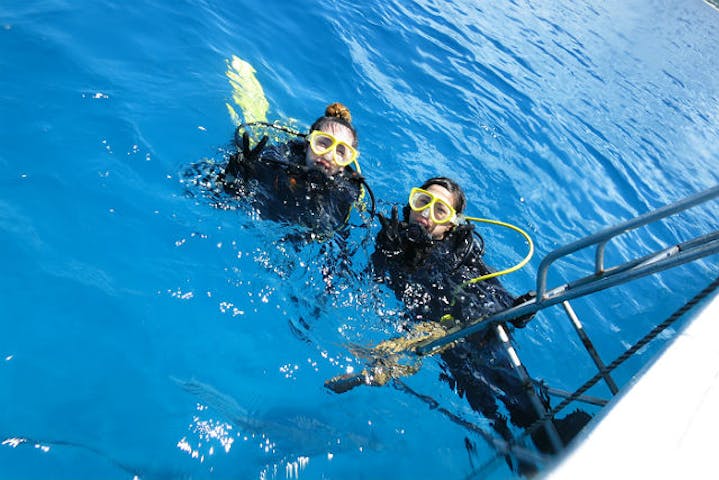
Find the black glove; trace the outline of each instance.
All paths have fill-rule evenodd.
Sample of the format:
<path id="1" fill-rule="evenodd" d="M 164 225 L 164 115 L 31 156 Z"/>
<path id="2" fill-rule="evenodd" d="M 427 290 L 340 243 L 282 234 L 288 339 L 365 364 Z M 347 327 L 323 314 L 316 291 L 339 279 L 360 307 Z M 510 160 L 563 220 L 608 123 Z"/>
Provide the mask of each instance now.
<path id="1" fill-rule="evenodd" d="M 268 141 L 268 136 L 264 135 L 253 149 L 250 149 L 250 140 L 249 135 L 247 131 L 244 131 L 242 139 L 242 154 L 246 162 L 254 162 L 258 160 L 263 149 Z"/>
<path id="2" fill-rule="evenodd" d="M 432 237 L 424 228 L 417 224 L 410 224 L 404 221 L 399 221 L 398 216 L 398 206 L 393 206 L 390 219 L 381 214 L 377 215 L 382 226 L 382 228 L 377 236 L 377 245 L 384 255 L 390 258 L 401 256 L 402 263 L 409 267 L 416 267 L 423 262 L 434 244 Z"/>
<path id="3" fill-rule="evenodd" d="M 406 222 L 400 222 L 405 225 L 401 226 L 398 217 L 398 208 L 396 205 L 392 207 L 390 219 L 387 219 L 383 214 L 379 213 L 377 215 L 381 225 L 381 229 L 377 236 L 377 246 L 387 255 L 395 255 L 402 251 L 403 249 L 400 239 L 400 229 L 406 229 Z"/>
<path id="4" fill-rule="evenodd" d="M 254 163 L 258 160 L 269 138 L 265 134 L 253 149 L 250 148 L 250 138 L 248 132 L 244 130 L 241 143 L 238 138 L 239 128 L 235 132 L 235 142 L 240 151 L 231 157 L 229 162 L 225 170 L 225 177 L 230 178 L 245 177 L 252 173 Z"/>
<path id="5" fill-rule="evenodd" d="M 514 327 L 519 328 L 524 328 L 534 316 L 534 312 L 521 317 L 513 319 L 510 321 Z M 536 299 L 536 291 L 531 291 L 515 299 L 511 307 L 517 306 Z"/>
<path id="6" fill-rule="evenodd" d="M 326 381 L 324 385 L 327 388 L 338 394 L 344 393 L 356 387 L 364 384 L 368 384 L 365 373 L 364 371 L 358 374 L 351 373 L 335 377 Z"/>

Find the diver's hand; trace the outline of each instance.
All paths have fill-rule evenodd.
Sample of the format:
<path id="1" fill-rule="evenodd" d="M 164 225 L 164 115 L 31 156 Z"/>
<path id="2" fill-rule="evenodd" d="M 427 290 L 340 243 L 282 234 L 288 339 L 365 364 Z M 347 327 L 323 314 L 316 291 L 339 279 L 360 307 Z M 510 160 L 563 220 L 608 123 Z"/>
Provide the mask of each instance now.
<path id="1" fill-rule="evenodd" d="M 531 291 L 515 299 L 512 305 L 512 307 L 524 304 L 532 301 L 536 301 L 537 296 L 535 291 Z M 521 317 L 510 320 L 513 326 L 517 328 L 524 328 L 534 316 L 534 312 Z"/>
<path id="2" fill-rule="evenodd" d="M 254 148 L 250 149 L 250 139 L 249 135 L 247 131 L 244 131 L 242 138 L 242 147 L 241 149 L 243 158 L 247 162 L 254 162 L 258 160 L 265 146 L 268 141 L 268 136 L 266 135 L 263 136 Z"/>
<path id="3" fill-rule="evenodd" d="M 399 232 L 398 209 L 397 205 L 393 205 L 391 212 L 391 218 L 387 219 L 382 213 L 378 213 L 377 216 L 380 222 L 382 229 L 379 233 L 384 235 L 388 241 L 392 242 L 396 241 L 399 237 Z"/>
<path id="4" fill-rule="evenodd" d="M 391 216 L 389 219 L 380 213 L 377 214 L 379 220 L 382 227 L 377 236 L 377 246 L 386 256 L 395 256 L 403 250 L 400 231 L 406 229 L 406 223 L 398 220 L 398 208 L 396 205 L 392 207 Z"/>
<path id="5" fill-rule="evenodd" d="M 244 178 L 251 177 L 254 171 L 254 164 L 259 158 L 268 140 L 267 135 L 263 136 L 256 146 L 251 149 L 249 135 L 246 131 L 243 133 L 241 141 L 238 137 L 240 126 L 235 132 L 235 142 L 239 151 L 231 156 L 224 172 L 224 178 L 226 182 L 230 184 L 240 177 Z"/>

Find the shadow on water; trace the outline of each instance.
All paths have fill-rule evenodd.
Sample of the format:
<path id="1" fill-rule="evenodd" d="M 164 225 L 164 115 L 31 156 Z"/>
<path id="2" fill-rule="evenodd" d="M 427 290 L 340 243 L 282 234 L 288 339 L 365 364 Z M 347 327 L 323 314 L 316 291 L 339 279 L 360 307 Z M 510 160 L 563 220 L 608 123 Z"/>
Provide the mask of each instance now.
<path id="1" fill-rule="evenodd" d="M 250 411 L 239 403 L 233 396 L 219 391 L 211 385 L 194 380 L 184 380 L 174 379 L 178 386 L 192 395 L 197 401 L 229 422 L 238 429 L 241 435 L 261 439 L 264 453 L 268 454 L 265 458 L 277 464 L 295 457 L 315 457 L 321 455 L 330 455 L 345 451 L 381 450 L 382 446 L 370 427 L 362 429 L 348 427 L 346 418 L 332 420 L 319 413 L 330 409 L 318 408 L 316 404 L 309 408 L 302 408 L 296 405 Z"/>

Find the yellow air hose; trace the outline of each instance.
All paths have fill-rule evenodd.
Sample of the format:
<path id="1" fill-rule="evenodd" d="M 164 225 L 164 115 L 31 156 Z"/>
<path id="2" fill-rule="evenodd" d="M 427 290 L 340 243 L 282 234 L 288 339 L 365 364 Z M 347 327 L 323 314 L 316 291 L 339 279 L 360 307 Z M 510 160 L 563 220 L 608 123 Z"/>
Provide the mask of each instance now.
<path id="1" fill-rule="evenodd" d="M 528 242 L 529 248 L 528 252 L 524 259 L 517 264 L 509 268 L 496 272 L 480 276 L 469 280 L 463 283 L 460 288 L 464 286 L 488 279 L 511 273 L 518 270 L 528 263 L 534 252 L 534 245 L 530 236 L 522 229 L 514 225 L 501 221 L 475 217 L 464 217 L 466 220 L 481 223 L 485 223 L 505 227 L 517 232 L 521 234 L 526 240 Z"/>

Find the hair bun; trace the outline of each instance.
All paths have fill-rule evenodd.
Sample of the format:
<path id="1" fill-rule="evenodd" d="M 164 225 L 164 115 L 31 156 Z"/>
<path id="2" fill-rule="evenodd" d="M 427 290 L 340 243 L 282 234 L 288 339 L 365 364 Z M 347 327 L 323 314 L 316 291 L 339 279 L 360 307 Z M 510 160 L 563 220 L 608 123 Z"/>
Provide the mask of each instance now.
<path id="1" fill-rule="evenodd" d="M 346 122 L 351 123 L 352 119 L 350 111 L 346 106 L 338 102 L 336 102 L 327 106 L 325 112 L 325 116 L 330 117 L 334 117 L 339 118 L 346 121 Z"/>

